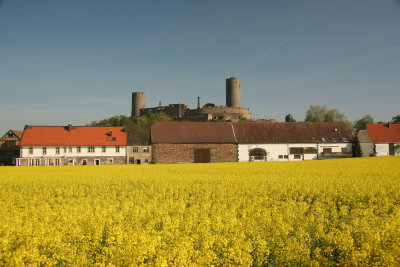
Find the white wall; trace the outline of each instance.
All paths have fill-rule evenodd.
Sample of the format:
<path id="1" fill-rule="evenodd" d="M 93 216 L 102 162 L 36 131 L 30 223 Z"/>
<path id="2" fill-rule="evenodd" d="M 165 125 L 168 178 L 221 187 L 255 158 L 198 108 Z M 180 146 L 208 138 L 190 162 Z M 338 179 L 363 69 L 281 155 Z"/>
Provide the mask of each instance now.
<path id="1" fill-rule="evenodd" d="M 110 156 L 126 156 L 126 146 L 119 146 L 119 152 L 116 152 L 116 146 L 106 146 L 106 152 L 102 152 L 102 146 L 95 146 L 95 152 L 88 152 L 88 146 L 81 146 L 81 152 L 78 154 L 76 146 L 72 147 L 65 147 L 67 149 L 64 153 L 64 147 L 59 147 L 60 149 L 60 153 L 56 154 L 56 146 L 50 146 L 46 148 L 46 157 L 87 157 Z M 29 154 L 29 147 L 21 147 L 21 158 L 34 158 L 43 157 L 42 146 L 38 147 L 33 147 L 33 153 Z M 69 148 L 72 148 L 72 153 L 69 152 Z"/>
<path id="2" fill-rule="evenodd" d="M 341 152 L 344 147 L 348 153 L 352 151 L 352 147 L 351 143 L 325 143 L 321 144 L 313 143 L 299 143 L 295 144 L 238 144 L 238 162 L 245 162 L 249 161 L 249 150 L 256 148 L 261 148 L 266 150 L 267 154 L 267 161 L 285 161 L 308 160 L 312 160 L 317 159 L 317 154 L 307 154 L 301 155 L 301 159 L 295 159 L 293 154 L 290 154 L 290 148 L 300 147 L 307 148 L 314 148 L 318 150 L 318 153 L 322 153 L 324 148 L 331 148 L 333 153 Z M 279 158 L 279 155 L 287 155 L 287 158 Z"/>
<path id="3" fill-rule="evenodd" d="M 389 144 L 387 143 L 384 143 L 380 144 L 375 144 L 376 157 L 377 156 L 385 156 L 389 155 Z"/>

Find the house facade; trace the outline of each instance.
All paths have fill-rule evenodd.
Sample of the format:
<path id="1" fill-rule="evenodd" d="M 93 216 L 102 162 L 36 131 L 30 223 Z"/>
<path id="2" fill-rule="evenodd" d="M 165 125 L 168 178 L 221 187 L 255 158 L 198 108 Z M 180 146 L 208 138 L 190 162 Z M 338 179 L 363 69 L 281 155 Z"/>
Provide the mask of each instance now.
<path id="1" fill-rule="evenodd" d="M 16 130 L 12 130 L 10 129 L 7 133 L 2 136 L 0 140 L 0 166 L 7 165 L 15 165 L 15 159 L 19 157 L 20 151 L 20 143 L 22 135 L 22 131 Z"/>
<path id="2" fill-rule="evenodd" d="M 361 146 L 363 156 L 381 156 L 396 155 L 400 155 L 400 124 L 393 124 L 390 123 L 386 124 L 366 124 L 366 130 L 362 131 L 359 131 L 358 136 Z"/>
<path id="3" fill-rule="evenodd" d="M 97 127 L 75 126 L 69 125 L 67 126 L 26 126 L 24 130 L 21 145 L 20 157 L 16 159 L 16 165 L 21 166 L 39 166 L 82 165 L 126 164 L 126 153 L 127 135 L 124 127 Z"/>
<path id="4" fill-rule="evenodd" d="M 197 163 L 220 162 L 237 162 L 237 146 L 231 123 L 207 122 L 180 122 L 172 121 L 170 122 L 158 122 L 151 126 L 151 139 L 153 160 L 157 163 L 167 163 L 171 164 L 182 163 Z"/>
<path id="5" fill-rule="evenodd" d="M 259 161 L 291 161 L 310 160 L 334 158 L 351 157 L 352 153 L 351 135 L 343 124 L 339 123 L 290 123 L 233 123 L 233 128 L 238 144 L 238 162 Z"/>
<path id="6" fill-rule="evenodd" d="M 127 148 L 127 163 L 130 164 L 147 164 L 151 163 L 152 159 L 152 146 L 148 145 L 128 145 Z"/>

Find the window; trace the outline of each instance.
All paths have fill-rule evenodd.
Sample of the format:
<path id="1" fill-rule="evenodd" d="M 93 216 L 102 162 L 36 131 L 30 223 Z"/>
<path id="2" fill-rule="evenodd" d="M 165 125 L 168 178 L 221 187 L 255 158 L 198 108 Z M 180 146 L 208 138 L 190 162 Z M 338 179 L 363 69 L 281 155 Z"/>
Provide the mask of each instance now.
<path id="1" fill-rule="evenodd" d="M 104 145 L 102 148 L 102 152 L 105 153 L 106 151 L 106 147 Z"/>
<path id="2" fill-rule="evenodd" d="M 29 159 L 28 162 L 28 166 L 34 166 L 34 159 Z"/>
<path id="3" fill-rule="evenodd" d="M 284 159 L 288 159 L 288 155 L 284 155 Z"/>
<path id="4" fill-rule="evenodd" d="M 51 159 L 48 160 L 48 165 L 51 166 L 53 165 L 53 160 Z"/>
<path id="5" fill-rule="evenodd" d="M 68 147 L 68 152 L 71 153 L 72 153 L 72 147 L 70 147 L 69 149 Z"/>
<path id="6" fill-rule="evenodd" d="M 112 164 L 113 163 L 113 159 L 109 159 L 109 164 Z"/>
<path id="7" fill-rule="evenodd" d="M 60 154 L 60 147 L 56 147 L 56 154 Z"/>
<path id="8" fill-rule="evenodd" d="M 138 153 L 138 147 L 133 147 L 133 148 L 132 152 L 137 153 Z"/>
<path id="9" fill-rule="evenodd" d="M 40 159 L 35 159 L 35 164 L 36 166 L 40 166 Z"/>
<path id="10" fill-rule="evenodd" d="M 60 159 L 55 159 L 55 165 L 58 166 L 60 165 Z"/>
<path id="11" fill-rule="evenodd" d="M 85 159 L 82 160 L 82 165 L 87 165 L 87 160 Z"/>
<path id="12" fill-rule="evenodd" d="M 347 151 L 347 148 L 341 148 L 341 152 L 344 153 L 348 152 Z"/>
<path id="13" fill-rule="evenodd" d="M 42 150 L 43 155 L 46 155 L 47 153 L 47 148 L 45 147 L 43 147 Z"/>
<path id="14" fill-rule="evenodd" d="M 21 166 L 21 159 L 17 158 L 15 162 L 16 166 Z"/>
<path id="15" fill-rule="evenodd" d="M 65 147 L 63 149 L 65 154 L 66 152 L 67 154 L 67 148 Z"/>
<path id="16" fill-rule="evenodd" d="M 90 153 L 94 153 L 95 151 L 95 147 L 88 147 L 88 152 Z"/>
<path id="17" fill-rule="evenodd" d="M 145 163 L 149 163 L 148 159 L 145 159 Z"/>
<path id="18" fill-rule="evenodd" d="M 301 159 L 301 155 L 295 154 L 294 157 L 294 159 Z"/>
<path id="19" fill-rule="evenodd" d="M 129 164 L 134 164 L 134 158 L 133 157 L 129 157 Z"/>
<path id="20" fill-rule="evenodd" d="M 144 147 L 143 150 L 144 153 L 149 153 L 149 147 Z"/>
<path id="21" fill-rule="evenodd" d="M 279 155 L 279 159 L 283 159 L 283 155 Z"/>
<path id="22" fill-rule="evenodd" d="M 332 153 L 332 148 L 323 148 L 323 153 Z"/>
<path id="23" fill-rule="evenodd" d="M 33 154 L 33 147 L 29 147 L 29 154 Z"/>
<path id="24" fill-rule="evenodd" d="M 81 153 L 81 147 L 78 146 L 76 149 L 77 149 L 77 153 Z M 72 148 L 71 149 L 72 151 Z"/>
<path id="25" fill-rule="evenodd" d="M 116 146 L 116 152 L 119 153 L 120 151 L 120 147 L 118 146 Z"/>

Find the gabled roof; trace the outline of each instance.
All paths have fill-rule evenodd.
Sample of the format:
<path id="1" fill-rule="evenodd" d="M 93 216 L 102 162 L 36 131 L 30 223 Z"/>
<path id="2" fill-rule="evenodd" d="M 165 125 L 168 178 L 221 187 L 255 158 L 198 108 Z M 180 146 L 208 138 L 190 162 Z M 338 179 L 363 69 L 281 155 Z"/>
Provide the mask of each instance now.
<path id="1" fill-rule="evenodd" d="M 349 142 L 351 138 L 350 134 L 343 123 L 296 123 L 298 122 L 288 123 L 233 123 L 233 125 L 238 143 L 320 143 L 343 142 Z"/>
<path id="2" fill-rule="evenodd" d="M 77 126 L 67 125 L 69 126 L 25 126 L 24 132 L 22 137 L 21 146 L 112 146 L 122 146 L 127 144 L 127 136 L 124 127 L 99 127 Z"/>
<path id="3" fill-rule="evenodd" d="M 11 130 L 20 140 L 22 136 L 22 134 L 23 132 L 19 130 Z"/>
<path id="4" fill-rule="evenodd" d="M 7 131 L 0 139 L 1 139 L 7 135 L 8 133 L 13 132 L 15 136 L 19 138 L 20 140 L 22 136 L 22 131 L 18 130 L 15 130 L 11 129 Z"/>
<path id="5" fill-rule="evenodd" d="M 396 143 L 400 142 L 400 124 L 390 124 L 390 126 L 387 124 L 366 124 L 366 129 L 372 140 L 376 143 Z"/>
<path id="6" fill-rule="evenodd" d="M 154 143 L 222 143 L 237 143 L 233 132 L 231 123 L 219 122 L 181 122 L 171 121 L 169 122 L 157 122 L 151 126 L 151 142 Z"/>

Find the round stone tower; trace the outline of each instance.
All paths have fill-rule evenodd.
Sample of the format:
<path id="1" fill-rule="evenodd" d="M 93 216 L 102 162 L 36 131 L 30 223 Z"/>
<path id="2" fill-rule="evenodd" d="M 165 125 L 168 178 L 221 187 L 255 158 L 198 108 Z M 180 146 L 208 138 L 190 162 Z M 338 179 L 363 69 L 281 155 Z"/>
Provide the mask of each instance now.
<path id="1" fill-rule="evenodd" d="M 146 108 L 145 99 L 145 93 L 143 92 L 133 92 L 132 95 L 132 107 L 131 116 L 140 116 L 140 109 Z"/>
<path id="2" fill-rule="evenodd" d="M 241 94 L 240 79 L 238 78 L 233 77 L 226 79 L 226 106 L 229 107 L 241 107 Z"/>

